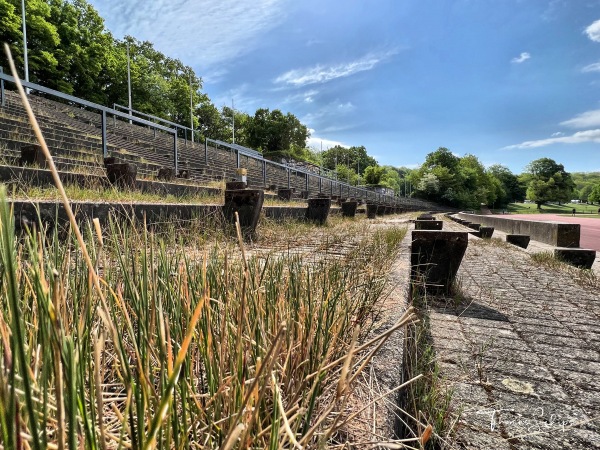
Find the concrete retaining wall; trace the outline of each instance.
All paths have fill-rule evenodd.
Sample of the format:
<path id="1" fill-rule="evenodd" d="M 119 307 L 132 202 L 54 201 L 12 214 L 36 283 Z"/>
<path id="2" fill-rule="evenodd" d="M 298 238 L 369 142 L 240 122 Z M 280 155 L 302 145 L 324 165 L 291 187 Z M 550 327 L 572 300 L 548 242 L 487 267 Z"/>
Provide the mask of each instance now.
<path id="1" fill-rule="evenodd" d="M 510 234 L 518 234 L 529 235 L 531 239 L 558 247 L 569 247 L 574 248 L 579 247 L 580 239 L 580 225 L 576 224 L 550 221 L 546 222 L 520 219 L 463 213 L 459 213 L 458 217 L 473 223 L 478 223 L 482 225 L 494 227 L 494 229 Z"/>
<path id="2" fill-rule="evenodd" d="M 134 217 L 141 221 L 145 216 L 148 224 L 162 222 L 166 219 L 187 221 L 199 218 L 218 217 L 218 221 L 222 216 L 222 205 L 175 204 L 141 203 L 119 203 L 72 201 L 71 205 L 79 220 L 97 218 L 105 224 L 111 214 L 127 218 Z M 16 227 L 20 228 L 26 223 L 32 225 L 38 222 L 38 213 L 43 223 L 65 225 L 68 221 L 68 217 L 61 203 L 56 201 L 8 201 L 13 208 Z M 305 219 L 307 207 L 267 206 L 262 207 L 265 216 L 276 220 L 291 219 Z M 341 215 L 341 208 L 330 208 L 330 215 Z"/>

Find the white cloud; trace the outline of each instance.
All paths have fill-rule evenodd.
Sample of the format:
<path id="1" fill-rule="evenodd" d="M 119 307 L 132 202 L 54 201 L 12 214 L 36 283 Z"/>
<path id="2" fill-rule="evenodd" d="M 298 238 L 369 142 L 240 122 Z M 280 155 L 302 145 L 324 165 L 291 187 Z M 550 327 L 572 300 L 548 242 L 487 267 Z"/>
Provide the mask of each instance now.
<path id="1" fill-rule="evenodd" d="M 518 64 L 522 63 L 527 60 L 531 58 L 531 57 L 530 53 L 526 52 L 522 52 L 519 56 L 512 59 L 511 62 L 514 63 Z"/>
<path id="2" fill-rule="evenodd" d="M 572 135 L 531 141 L 526 141 L 522 143 L 504 147 L 505 150 L 516 149 L 526 149 L 543 147 L 554 144 L 569 144 L 592 143 L 600 143 L 600 129 L 592 129 L 594 130 L 589 130 L 577 132 Z"/>
<path id="3" fill-rule="evenodd" d="M 335 101 L 322 106 L 307 114 L 301 118 L 301 122 L 309 125 L 310 126 L 315 126 L 323 119 L 327 117 L 334 117 L 336 118 L 343 114 L 347 114 L 356 109 L 355 105 L 350 102 L 343 103 L 338 101 Z"/>
<path id="4" fill-rule="evenodd" d="M 578 115 L 571 119 L 561 122 L 560 125 L 566 126 L 572 128 L 583 128 L 600 127 L 600 109 L 597 110 L 593 110 L 587 111 Z"/>
<path id="5" fill-rule="evenodd" d="M 301 102 L 302 103 L 309 103 L 309 104 L 314 102 L 315 98 L 319 93 L 319 91 L 314 89 L 292 94 L 287 96 L 283 101 L 284 104 L 292 104 Z"/>
<path id="6" fill-rule="evenodd" d="M 585 32 L 589 39 L 595 42 L 600 42 L 600 20 L 597 20 L 594 22 L 586 28 Z"/>
<path id="7" fill-rule="evenodd" d="M 581 72 L 585 73 L 594 72 L 600 72 L 600 62 L 596 63 L 594 63 L 586 66 L 581 69 Z"/>
<path id="8" fill-rule="evenodd" d="M 349 62 L 329 66 L 319 65 L 309 68 L 291 70 L 277 77 L 274 82 L 278 84 L 285 84 L 298 87 L 312 84 L 325 83 L 332 80 L 353 75 L 360 72 L 371 70 L 381 63 L 397 53 L 397 49 L 383 53 L 370 53 L 359 59 Z"/>
<path id="9" fill-rule="evenodd" d="M 318 151 L 322 150 L 320 149 L 326 150 L 337 145 L 344 147 L 350 147 L 339 141 L 331 140 L 318 137 L 313 135 L 315 131 L 314 129 L 310 129 L 311 137 L 307 141 L 308 147 Z"/>
<path id="10" fill-rule="evenodd" d="M 552 134 L 551 137 L 560 137 L 565 135 L 565 133 L 561 132 L 556 132 Z"/>
<path id="11" fill-rule="evenodd" d="M 187 65 L 191 65 L 203 72 L 252 50 L 260 37 L 281 23 L 285 17 L 286 5 L 290 0 L 222 0 L 218 2 L 210 0 L 127 0 L 91 0 L 91 2 L 105 19 L 107 26 L 118 39 L 126 35 L 131 35 L 141 40 L 151 41 L 159 51 L 181 59 Z"/>

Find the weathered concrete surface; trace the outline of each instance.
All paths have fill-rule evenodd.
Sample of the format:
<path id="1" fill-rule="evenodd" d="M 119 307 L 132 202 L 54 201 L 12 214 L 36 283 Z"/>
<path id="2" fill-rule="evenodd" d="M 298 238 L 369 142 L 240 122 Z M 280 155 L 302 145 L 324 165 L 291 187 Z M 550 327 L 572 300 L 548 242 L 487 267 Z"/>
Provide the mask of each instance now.
<path id="1" fill-rule="evenodd" d="M 569 273 L 534 265 L 529 254 L 520 248 L 508 246 L 496 239 L 488 240 L 471 239 L 458 274 L 464 299 L 430 299 L 430 321 L 433 344 L 445 384 L 454 390 L 452 410 L 455 414 L 461 411 L 455 442 L 448 444 L 448 448 L 489 449 L 600 449 L 600 328 L 600 296 L 597 288 L 578 284 Z M 462 229 L 460 225 L 448 223 L 448 228 Z"/>
<path id="2" fill-rule="evenodd" d="M 511 234 L 524 234 L 529 235 L 532 239 L 559 247 L 579 247 L 580 237 L 580 224 L 561 222 L 547 222 L 508 218 L 496 216 L 478 215 L 463 213 L 457 215 L 462 219 L 467 221 L 480 223 L 486 226 L 491 226 L 498 230 Z"/>
<path id="3" fill-rule="evenodd" d="M 111 214 L 125 218 L 136 218 L 141 220 L 145 217 L 148 224 L 163 222 L 166 217 L 172 220 L 190 220 L 221 214 L 222 205 L 212 204 L 151 203 L 93 202 L 71 201 L 71 206 L 75 212 L 78 220 L 97 218 L 103 223 L 107 221 Z M 37 223 L 38 217 L 38 211 L 43 223 L 63 225 L 68 223 L 68 217 L 61 203 L 56 201 L 37 201 L 33 202 L 13 200 L 8 202 L 13 208 L 15 220 L 17 227 L 26 223 Z M 276 220 L 293 219 L 305 219 L 307 207 L 263 206 L 262 210 L 265 216 Z M 341 214 L 340 209 L 331 207 L 329 214 L 334 215 Z"/>

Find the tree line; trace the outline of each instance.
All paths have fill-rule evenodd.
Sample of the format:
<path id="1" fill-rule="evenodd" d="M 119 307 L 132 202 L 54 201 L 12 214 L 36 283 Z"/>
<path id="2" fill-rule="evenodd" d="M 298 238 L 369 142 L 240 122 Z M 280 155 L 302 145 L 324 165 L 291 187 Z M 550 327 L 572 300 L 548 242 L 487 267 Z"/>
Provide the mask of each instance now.
<path id="1" fill-rule="evenodd" d="M 415 186 L 415 196 L 450 206 L 477 209 L 482 203 L 497 208 L 503 207 L 513 202 L 521 202 L 527 199 L 536 203 L 539 209 L 543 204 L 550 202 L 565 203 L 575 199 L 591 203 L 600 202 L 600 173 L 568 173 L 563 165 L 549 158 L 541 158 L 530 162 L 525 168 L 524 172 L 518 175 L 514 174 L 505 166 L 496 164 L 486 168 L 474 155 L 468 154 L 462 157 L 456 155 L 446 148 L 441 147 L 427 155 L 424 163 L 417 169 L 410 171 L 408 177 Z"/>

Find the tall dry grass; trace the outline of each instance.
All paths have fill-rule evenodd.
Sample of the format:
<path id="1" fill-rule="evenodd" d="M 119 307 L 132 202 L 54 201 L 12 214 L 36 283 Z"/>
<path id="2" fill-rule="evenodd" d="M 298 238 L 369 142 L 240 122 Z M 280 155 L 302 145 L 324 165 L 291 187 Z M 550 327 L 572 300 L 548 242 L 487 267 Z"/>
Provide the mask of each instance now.
<path id="1" fill-rule="evenodd" d="M 86 248 L 100 277 L 104 305 L 92 282 L 92 275 L 72 232 L 66 239 L 55 232 L 32 230 L 22 238 L 15 237 L 13 219 L 6 202 L 1 198 L 0 251 L 2 258 L 0 295 L 3 299 L 0 316 L 3 362 L 0 369 L 0 420 L 3 446 L 21 449 L 26 441 L 32 448 L 250 448 L 319 447 L 343 421 L 343 402 L 359 369 L 381 338 L 360 346 L 356 339 L 366 331 L 385 281 L 378 270 L 394 255 L 404 231 L 390 230 L 365 235 L 355 250 L 343 257 L 312 259 L 297 255 L 247 258 L 217 245 L 191 259 L 189 240 L 172 233 L 153 234 L 142 227 L 113 221 L 106 231 L 89 224 L 84 231 Z"/>

